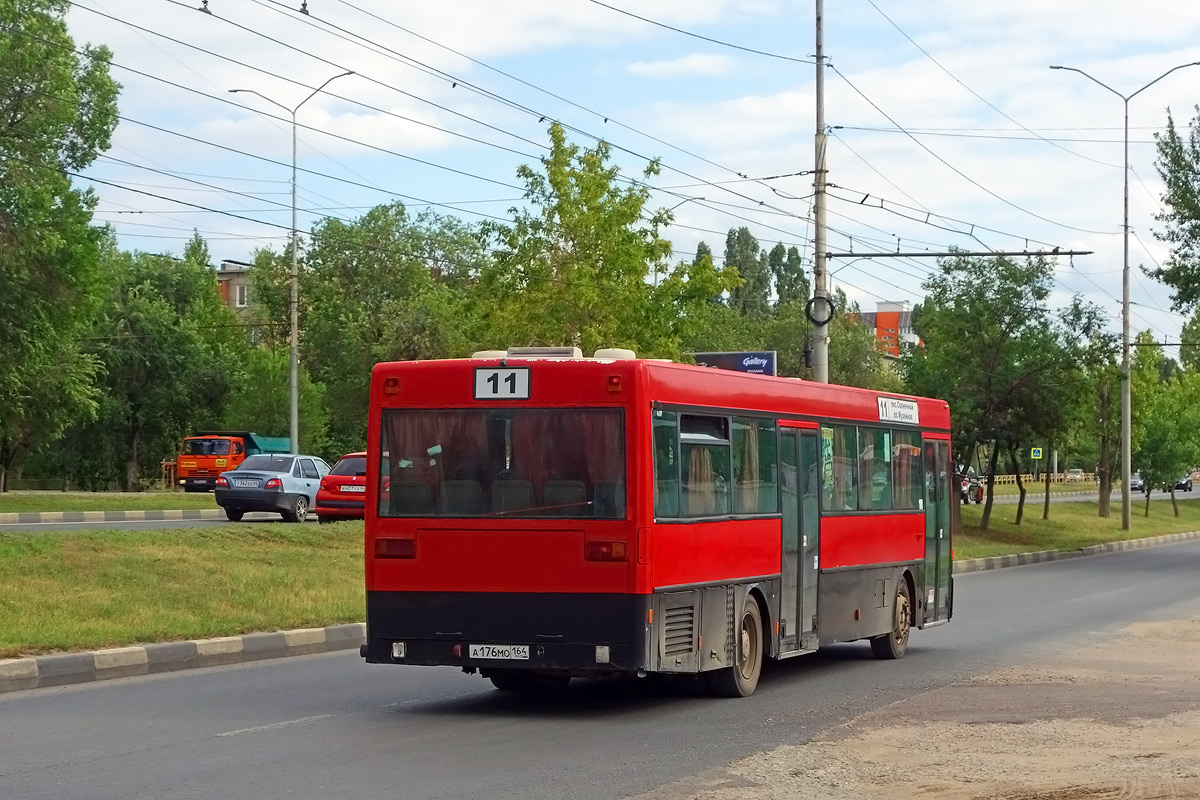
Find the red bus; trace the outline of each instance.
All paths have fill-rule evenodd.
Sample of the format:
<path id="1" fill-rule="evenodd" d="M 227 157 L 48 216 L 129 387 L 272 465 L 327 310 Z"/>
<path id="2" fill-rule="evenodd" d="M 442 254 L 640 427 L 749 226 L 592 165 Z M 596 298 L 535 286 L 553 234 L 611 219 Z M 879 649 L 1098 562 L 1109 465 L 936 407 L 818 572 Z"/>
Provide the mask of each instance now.
<path id="1" fill-rule="evenodd" d="M 647 359 L 623 350 L 603 350 L 586 360 L 575 350 L 517 348 L 456 359 L 377 364 L 371 382 L 365 531 L 367 640 L 360 651 L 368 663 L 455 666 L 482 675 L 503 690 L 563 686 L 573 677 L 658 673 L 703 675 L 717 695 L 746 696 L 755 690 L 764 658 L 796 657 L 835 642 L 867 640 L 878 658 L 903 657 L 912 629 L 944 624 L 952 614 L 951 545 L 955 490 L 947 402 Z"/>

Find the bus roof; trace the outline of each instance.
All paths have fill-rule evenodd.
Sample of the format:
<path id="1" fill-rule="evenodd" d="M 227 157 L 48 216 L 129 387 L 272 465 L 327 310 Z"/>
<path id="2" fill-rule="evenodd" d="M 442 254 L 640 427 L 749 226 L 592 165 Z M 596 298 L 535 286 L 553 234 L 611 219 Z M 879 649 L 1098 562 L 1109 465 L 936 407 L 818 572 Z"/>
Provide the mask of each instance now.
<path id="1" fill-rule="evenodd" d="M 379 363 L 373 369 L 372 402 L 382 406 L 465 408 L 481 405 L 626 405 L 635 396 L 653 403 L 673 406 L 750 411 L 799 418 L 833 418 L 876 423 L 903 424 L 948 431 L 950 427 L 949 405 L 944 400 L 787 378 L 744 373 L 654 359 L 623 358 L 609 359 L 502 355 L 493 351 L 484 357 Z M 476 400 L 473 375 L 478 368 L 529 367 L 532 371 L 530 399 L 517 401 Z M 394 402 L 383 390 L 386 378 L 398 378 Z M 614 392 L 605 382 L 609 375 L 620 376 L 624 389 Z M 425 376 L 418 382 L 406 378 L 415 373 Z"/>

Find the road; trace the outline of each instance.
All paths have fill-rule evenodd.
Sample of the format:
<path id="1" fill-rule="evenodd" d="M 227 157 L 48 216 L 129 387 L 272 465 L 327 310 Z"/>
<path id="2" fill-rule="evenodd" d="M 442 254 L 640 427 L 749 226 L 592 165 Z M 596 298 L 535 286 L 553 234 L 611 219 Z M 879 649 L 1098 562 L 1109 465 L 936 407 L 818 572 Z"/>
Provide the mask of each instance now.
<path id="1" fill-rule="evenodd" d="M 205 797 L 374 798 L 615 798 L 644 792 L 781 744 L 803 742 L 853 717 L 984 672 L 1106 638 L 1133 621 L 1200 616 L 1194 577 L 1200 573 L 1200 542 L 956 576 L 956 617 L 949 625 L 915 634 L 907 656 L 898 662 L 875 661 L 864 642 L 837 646 L 769 667 L 755 695 L 739 701 L 704 697 L 692 683 L 666 684 L 576 681 L 563 697 L 539 700 L 496 692 L 484 680 L 448 669 L 365 666 L 355 654 L 338 653 L 0 696 L 0 797 L 54 800 L 168 800 Z"/>

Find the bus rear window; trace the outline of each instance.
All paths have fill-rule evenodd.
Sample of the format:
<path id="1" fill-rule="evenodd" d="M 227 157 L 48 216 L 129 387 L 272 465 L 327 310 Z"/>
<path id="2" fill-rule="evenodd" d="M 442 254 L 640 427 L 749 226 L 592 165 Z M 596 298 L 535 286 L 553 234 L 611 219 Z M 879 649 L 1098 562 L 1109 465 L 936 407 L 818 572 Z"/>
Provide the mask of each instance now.
<path id="1" fill-rule="evenodd" d="M 383 411 L 378 514 L 385 517 L 612 518 L 625 518 L 625 446 L 623 410 L 617 409 L 573 409 L 478 409 L 444 410 L 392 409 Z"/>

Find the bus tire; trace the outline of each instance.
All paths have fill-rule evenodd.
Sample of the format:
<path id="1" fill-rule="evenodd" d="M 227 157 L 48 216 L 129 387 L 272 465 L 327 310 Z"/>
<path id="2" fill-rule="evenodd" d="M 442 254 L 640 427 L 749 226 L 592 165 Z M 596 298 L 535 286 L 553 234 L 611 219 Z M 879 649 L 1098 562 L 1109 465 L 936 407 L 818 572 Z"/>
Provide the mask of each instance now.
<path id="1" fill-rule="evenodd" d="M 876 658 L 885 659 L 899 659 L 905 655 L 911 632 L 911 603 L 906 582 L 901 579 L 895 599 L 892 630 L 888 633 L 870 639 L 872 652 Z"/>
<path id="2" fill-rule="evenodd" d="M 245 513 L 242 509 L 230 507 L 225 507 L 225 513 L 229 521 L 236 522 L 241 521 Z"/>
<path id="3" fill-rule="evenodd" d="M 763 626 L 759 607 L 753 596 L 748 596 L 736 627 L 735 662 L 734 666 L 709 673 L 709 686 L 714 695 L 726 697 L 746 697 L 754 692 L 761 674 L 764 652 Z"/>
<path id="4" fill-rule="evenodd" d="M 523 679 L 527 677 L 524 673 L 514 670 L 494 670 L 489 672 L 488 677 L 496 689 L 503 691 L 519 691 L 527 687 L 528 682 Z"/>

